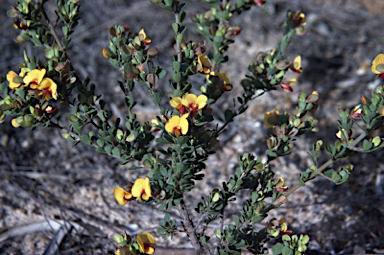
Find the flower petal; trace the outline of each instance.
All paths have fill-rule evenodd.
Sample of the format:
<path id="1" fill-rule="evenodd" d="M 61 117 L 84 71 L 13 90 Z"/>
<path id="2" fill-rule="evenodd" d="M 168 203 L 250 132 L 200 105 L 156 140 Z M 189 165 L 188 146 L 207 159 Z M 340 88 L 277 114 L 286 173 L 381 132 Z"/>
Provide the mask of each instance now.
<path id="1" fill-rule="evenodd" d="M 117 202 L 121 205 L 125 205 L 132 197 L 132 195 L 128 192 L 126 191 L 122 188 L 118 186 L 117 185 L 114 189 L 114 196 Z"/>
<path id="2" fill-rule="evenodd" d="M 170 105 L 176 109 L 179 110 L 182 106 L 182 99 L 179 97 L 175 97 L 170 100 Z"/>
<path id="3" fill-rule="evenodd" d="M 198 109 L 200 109 L 204 108 L 208 99 L 205 95 L 200 95 L 199 97 L 198 95 L 196 102 L 198 105 Z"/>

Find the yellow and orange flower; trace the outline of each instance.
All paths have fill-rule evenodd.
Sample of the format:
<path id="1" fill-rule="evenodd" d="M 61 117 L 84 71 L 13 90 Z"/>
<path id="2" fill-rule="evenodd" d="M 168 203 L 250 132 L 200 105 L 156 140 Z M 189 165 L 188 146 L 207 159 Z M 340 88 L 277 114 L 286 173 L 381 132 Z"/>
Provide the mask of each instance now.
<path id="1" fill-rule="evenodd" d="M 133 198 L 133 196 L 131 192 L 129 192 L 118 186 L 117 185 L 114 189 L 114 196 L 117 202 L 121 205 L 125 205 L 127 202 L 132 200 Z"/>
<path id="2" fill-rule="evenodd" d="M 295 72 L 296 73 L 301 73 L 303 71 L 301 65 L 301 57 L 300 55 L 296 57 L 293 62 L 290 66 L 291 70 Z"/>
<path id="3" fill-rule="evenodd" d="M 373 73 L 377 74 L 377 77 L 375 78 L 379 77 L 383 79 L 384 79 L 384 54 L 380 54 L 373 60 L 372 64 L 371 69 Z"/>
<path id="4" fill-rule="evenodd" d="M 150 197 L 152 197 L 150 184 L 149 179 L 147 176 L 145 179 L 140 178 L 136 179 L 135 183 L 133 184 L 131 192 L 133 197 L 136 197 L 136 200 L 140 200 L 139 199 L 147 201 Z"/>
<path id="5" fill-rule="evenodd" d="M 182 97 L 184 98 L 176 97 L 172 98 L 170 101 L 170 105 L 176 109 L 182 114 L 186 113 L 187 111 L 192 113 L 197 111 L 205 107 L 208 100 L 208 98 L 204 95 L 197 96 L 193 94 L 186 94 Z"/>
<path id="6" fill-rule="evenodd" d="M 156 241 L 152 235 L 146 232 L 142 232 L 141 234 L 137 235 L 136 240 L 142 252 L 148 254 L 153 254 L 155 250 L 154 246 L 156 245 Z"/>
<path id="7" fill-rule="evenodd" d="M 151 43 L 151 39 L 147 37 L 144 31 L 144 29 L 142 29 L 139 33 L 139 37 L 141 42 L 144 42 L 144 45 L 147 45 Z"/>
<path id="8" fill-rule="evenodd" d="M 210 73 L 210 69 L 211 65 L 209 61 L 207 56 L 205 54 L 202 54 L 198 55 L 198 66 L 197 70 L 202 73 L 208 74 Z"/>
<path id="9" fill-rule="evenodd" d="M 39 95 L 43 95 L 47 101 L 49 100 L 51 96 L 56 100 L 57 100 L 57 85 L 52 79 L 48 78 L 44 78 L 44 79 L 39 85 L 37 88 L 37 89 L 43 91 L 39 93 Z"/>
<path id="10" fill-rule="evenodd" d="M 170 100 L 170 105 L 173 107 L 182 114 L 185 114 L 187 110 L 185 106 L 182 103 L 182 99 L 179 97 L 175 97 Z"/>
<path id="11" fill-rule="evenodd" d="M 9 86 L 11 89 L 15 89 L 19 87 L 23 82 L 23 77 L 25 76 L 25 72 L 26 73 L 24 68 L 22 68 L 18 76 L 14 71 L 9 71 L 6 78 L 7 78 L 8 82 L 9 82 Z"/>
<path id="12" fill-rule="evenodd" d="M 189 125 L 187 118 L 189 115 L 189 113 L 187 113 L 180 117 L 178 116 L 172 116 L 166 124 L 165 126 L 165 130 L 176 137 L 180 136 L 182 133 L 182 135 L 186 135 L 188 131 Z"/>

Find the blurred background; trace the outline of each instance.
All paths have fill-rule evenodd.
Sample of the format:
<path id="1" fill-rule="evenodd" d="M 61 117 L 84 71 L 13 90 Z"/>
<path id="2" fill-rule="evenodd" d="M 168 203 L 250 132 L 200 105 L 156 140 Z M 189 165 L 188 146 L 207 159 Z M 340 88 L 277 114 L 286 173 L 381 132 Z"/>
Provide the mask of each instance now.
<path id="1" fill-rule="evenodd" d="M 255 59 L 258 52 L 273 49 L 281 38 L 283 24 L 287 10 L 302 10 L 307 16 L 308 34 L 294 39 L 286 53 L 291 61 L 299 54 L 302 58 L 303 72 L 298 77 L 289 72 L 289 77 L 298 79 L 293 93 L 286 93 L 281 90 L 274 91 L 252 102 L 247 112 L 232 123 L 220 140 L 216 154 L 209 158 L 204 173 L 206 177 L 187 197 L 191 212 L 201 196 L 208 194 L 212 188 L 218 188 L 236 169 L 238 157 L 247 151 L 265 159 L 267 131 L 263 123 L 263 114 L 276 108 L 282 111 L 294 111 L 299 92 L 319 91 L 321 104 L 313 116 L 319 120 L 319 132 L 307 134 L 296 141 L 293 155 L 274 160 L 271 166 L 277 177 L 282 176 L 290 187 L 297 183 L 297 175 L 311 165 L 306 153 L 319 138 L 332 144 L 336 138 L 338 109 L 352 108 L 360 103 L 360 95 L 368 96 L 380 83 L 370 69 L 373 58 L 383 52 L 384 32 L 382 28 L 384 5 L 383 0 L 270 0 L 263 8 L 255 7 L 239 16 L 233 18 L 233 24 L 241 27 L 242 31 L 228 51 L 230 62 L 221 65 L 235 88 L 222 98 L 214 109 L 216 118 L 220 121 L 233 98 L 242 93 L 240 82 L 248 72 L 247 67 Z M 117 185 L 123 186 L 128 182 L 147 175 L 147 170 L 127 170 L 132 164 L 120 165 L 120 160 L 98 153 L 91 147 L 81 144 L 74 147 L 62 137 L 59 130 L 39 128 L 33 131 L 21 128 L 16 129 L 11 126 L 9 118 L 0 127 L 0 254 L 113 254 L 116 247 L 108 237 L 113 233 L 126 231 L 133 236 L 145 231 L 154 235 L 158 243 L 156 254 L 195 254 L 184 232 L 175 236 L 173 240 L 163 240 L 156 233 L 158 221 L 164 217 L 164 213 L 156 211 L 155 207 L 131 203 L 124 207 L 118 205 L 113 197 L 113 188 Z M 269 218 L 286 218 L 289 229 L 298 234 L 303 233 L 309 234 L 311 238 L 308 254 L 384 254 L 383 150 L 370 154 L 354 156 L 335 165 L 339 168 L 351 162 L 356 165 L 349 182 L 338 187 L 325 179 L 317 178 L 291 196 L 288 203 L 271 213 Z M 135 33 L 143 28 L 152 41 L 151 45 L 159 47 L 159 56 L 153 61 L 168 71 L 172 61 L 174 37 L 171 25 L 174 21 L 173 15 L 148 1 L 138 0 L 81 0 L 82 19 L 74 34 L 67 52 L 75 69 L 82 78 L 89 76 L 115 116 L 125 116 L 124 99 L 117 82 L 123 78 L 101 54 L 102 49 L 108 47 L 108 29 L 116 24 L 128 24 Z M 0 6 L 0 75 L 5 77 L 9 70 L 18 71 L 24 50 L 45 60 L 40 51 L 29 43 L 18 45 L 13 41 L 19 32 L 12 27 L 14 20 L 5 14 L 14 1 L 4 0 Z M 144 86 L 136 85 L 135 98 L 139 104 L 133 109 L 141 122 L 149 121 L 158 114 Z M 191 16 L 210 7 L 197 0 L 190 0 L 186 10 L 187 40 L 204 40 L 195 31 Z M 226 224 L 240 210 L 248 193 L 240 193 L 238 199 L 226 212 Z M 170 92 L 167 75 L 156 86 L 156 90 L 165 95 Z M 204 82 L 203 76 L 191 78 L 195 94 Z M 47 15 L 54 14 L 54 5 L 47 3 Z M 215 222 L 206 230 L 213 234 L 219 224 Z M 176 210 L 170 213 L 173 218 L 180 220 Z M 165 99 L 161 103 L 166 107 L 170 107 Z M 260 229 L 265 226 L 261 224 L 255 227 Z M 382 128 L 376 134 L 384 133 Z"/>

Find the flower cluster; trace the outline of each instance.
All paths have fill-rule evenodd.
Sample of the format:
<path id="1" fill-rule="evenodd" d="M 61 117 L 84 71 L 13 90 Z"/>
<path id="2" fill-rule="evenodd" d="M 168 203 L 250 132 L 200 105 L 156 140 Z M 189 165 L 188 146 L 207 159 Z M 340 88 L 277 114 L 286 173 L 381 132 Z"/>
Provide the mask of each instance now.
<path id="1" fill-rule="evenodd" d="M 40 70 L 38 69 L 31 70 L 33 71 L 26 72 L 23 67 L 18 75 L 13 71 L 8 72 L 7 77 L 8 82 L 11 89 L 17 89 L 23 84 L 24 88 L 28 88 L 31 90 L 35 90 L 39 91 L 38 96 L 42 96 L 48 101 L 52 97 L 57 101 L 57 84 L 51 79 L 45 76 L 46 72 L 45 68 Z"/>
<path id="2" fill-rule="evenodd" d="M 133 242 L 132 244 L 132 240 L 130 236 L 126 234 L 122 235 L 118 234 L 114 234 L 110 237 L 121 247 L 116 250 L 115 255 L 135 255 L 139 253 L 152 254 L 153 254 L 155 250 L 154 246 L 156 245 L 156 241 L 152 235 L 147 232 L 143 232 L 136 236 L 136 244 Z"/>
<path id="3" fill-rule="evenodd" d="M 197 112 L 205 107 L 207 103 L 208 98 L 204 95 L 197 96 L 193 94 L 185 94 L 182 98 L 178 97 L 175 97 L 170 100 L 170 105 L 183 115 L 181 117 L 176 115 L 172 116 L 165 125 L 165 130 L 171 134 L 177 137 L 181 135 L 185 135 L 188 132 L 189 126 L 187 119 L 189 117 L 193 118 Z"/>
<path id="4" fill-rule="evenodd" d="M 118 186 L 115 187 L 114 192 L 114 196 L 116 200 L 120 205 L 124 205 L 129 201 L 130 201 L 135 197 L 137 201 L 145 201 L 149 200 L 150 197 L 152 197 L 151 188 L 148 176 L 147 178 L 144 179 L 140 178 L 136 179 L 136 180 L 132 187 L 132 185 L 127 185 L 126 189 L 124 189 Z"/>

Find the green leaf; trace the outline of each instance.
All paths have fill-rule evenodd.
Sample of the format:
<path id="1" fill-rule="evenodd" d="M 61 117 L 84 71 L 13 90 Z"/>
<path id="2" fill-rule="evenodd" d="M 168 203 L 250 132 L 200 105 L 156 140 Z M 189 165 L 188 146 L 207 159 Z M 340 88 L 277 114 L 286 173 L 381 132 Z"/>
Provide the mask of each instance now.
<path id="1" fill-rule="evenodd" d="M 284 245 L 280 243 L 277 243 L 273 246 L 272 251 L 273 255 L 278 255 L 282 253 L 282 249 L 284 248 Z"/>
<path id="2" fill-rule="evenodd" d="M 161 104 L 160 103 L 161 97 L 160 93 L 155 93 L 151 95 L 152 99 L 153 102 L 157 105 Z"/>
<path id="3" fill-rule="evenodd" d="M 225 113 L 225 121 L 228 122 L 232 121 L 234 116 L 236 116 L 236 115 L 233 111 L 229 110 L 226 110 Z"/>
<path id="4" fill-rule="evenodd" d="M 341 180 L 342 178 L 337 172 L 333 172 L 332 175 L 332 181 L 337 182 Z"/>
<path id="5" fill-rule="evenodd" d="M 120 149 L 117 147 L 116 147 L 112 149 L 112 153 L 114 156 L 119 157 L 121 156 Z"/>
<path id="6" fill-rule="evenodd" d="M 181 73 L 176 73 L 172 74 L 172 79 L 177 83 L 181 82 Z"/>
<path id="7" fill-rule="evenodd" d="M 99 153 L 106 153 L 104 149 L 100 147 L 99 147 L 95 150 Z"/>
<path id="8" fill-rule="evenodd" d="M 373 146 L 373 145 L 370 141 L 366 140 L 364 140 L 363 143 L 363 149 L 367 151 L 368 150 L 370 150 Z"/>
<path id="9" fill-rule="evenodd" d="M 302 181 L 300 174 L 298 178 L 299 184 L 301 186 L 305 186 L 305 184 L 303 180 Z"/>
<path id="10" fill-rule="evenodd" d="M 240 221 L 238 216 L 236 215 L 232 215 L 234 222 L 237 227 L 240 225 Z"/>
<path id="11" fill-rule="evenodd" d="M 108 145 L 104 147 L 104 151 L 105 150 L 107 154 L 111 154 L 112 149 L 110 145 Z"/>
<path id="12" fill-rule="evenodd" d="M 87 144 L 90 145 L 91 145 L 91 141 L 89 136 L 88 135 L 84 135 L 80 137 L 81 141 L 82 141 Z"/>
<path id="13" fill-rule="evenodd" d="M 180 72 L 180 63 L 181 62 L 175 61 L 173 63 L 173 70 L 176 72 Z"/>
<path id="14" fill-rule="evenodd" d="M 177 34 L 179 30 L 180 26 L 180 25 L 176 23 L 172 23 L 172 27 L 174 31 L 175 34 Z"/>
<path id="15" fill-rule="evenodd" d="M 284 246 L 282 250 L 282 255 L 293 255 L 293 250 L 286 246 Z"/>

